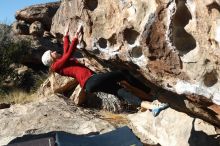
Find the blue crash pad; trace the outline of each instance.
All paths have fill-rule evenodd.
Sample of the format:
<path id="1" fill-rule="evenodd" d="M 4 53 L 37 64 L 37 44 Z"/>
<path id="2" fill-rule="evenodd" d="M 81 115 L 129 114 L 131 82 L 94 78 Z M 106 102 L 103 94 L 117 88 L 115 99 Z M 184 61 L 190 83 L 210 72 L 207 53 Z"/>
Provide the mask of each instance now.
<path id="1" fill-rule="evenodd" d="M 143 145 L 139 140 L 127 126 L 120 128 L 104 134 L 98 135 L 94 135 L 90 136 L 86 135 L 76 135 L 61 131 L 55 131 L 43 134 L 35 135 L 26 135 L 22 137 L 19 137 L 11 141 L 8 145 L 9 146 L 143 146 Z"/>
<path id="2" fill-rule="evenodd" d="M 143 145 L 140 141 L 126 125 L 125 127 L 119 128 L 115 130 L 104 134 L 92 136 L 83 136 L 68 134 L 70 133 L 58 132 L 56 134 L 56 142 L 58 146 L 143 146 Z"/>

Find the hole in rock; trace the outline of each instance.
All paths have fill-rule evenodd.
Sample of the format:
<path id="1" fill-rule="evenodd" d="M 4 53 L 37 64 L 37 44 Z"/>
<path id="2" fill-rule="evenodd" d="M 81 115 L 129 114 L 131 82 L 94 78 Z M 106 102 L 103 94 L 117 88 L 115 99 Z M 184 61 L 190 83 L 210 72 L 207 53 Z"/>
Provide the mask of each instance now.
<path id="1" fill-rule="evenodd" d="M 137 30 L 126 28 L 124 31 L 123 35 L 124 39 L 124 40 L 128 42 L 128 44 L 134 44 L 136 40 L 139 35 L 139 32 L 135 31 Z"/>
<path id="2" fill-rule="evenodd" d="M 218 81 L 218 77 L 216 76 L 218 76 L 216 71 L 212 70 L 214 71 L 209 72 L 204 75 L 204 82 L 205 86 L 210 87 L 217 83 Z"/>
<path id="3" fill-rule="evenodd" d="M 97 8 L 98 4 L 98 0 L 85 0 L 84 4 L 85 6 L 85 8 L 90 9 L 88 10 L 93 11 Z"/>
<path id="4" fill-rule="evenodd" d="M 175 0 L 177 8 L 176 13 L 174 14 L 172 26 L 173 30 L 173 43 L 179 52 L 181 56 L 185 54 L 186 54 L 192 50 L 196 47 L 196 41 L 191 34 L 187 33 L 185 29 L 184 28 L 189 22 L 190 19 L 192 19 L 191 13 L 190 12 L 186 6 L 186 4 L 185 6 L 186 0 Z"/>
<path id="5" fill-rule="evenodd" d="M 116 34 L 113 34 L 108 40 L 111 46 L 113 46 L 118 43 L 117 42 Z"/>
<path id="6" fill-rule="evenodd" d="M 107 46 L 107 40 L 103 38 L 99 38 L 98 43 L 98 45 L 102 48 L 106 48 Z"/>
<path id="7" fill-rule="evenodd" d="M 220 7 L 218 3 L 216 2 L 214 2 L 208 5 L 207 6 L 209 12 L 211 12 L 212 9 L 215 9 L 219 11 L 220 13 Z"/>
<path id="8" fill-rule="evenodd" d="M 133 48 L 132 48 L 131 52 L 131 56 L 135 58 L 140 58 L 138 57 L 142 56 L 143 52 L 142 54 L 142 48 L 138 46 L 137 46 Z"/>

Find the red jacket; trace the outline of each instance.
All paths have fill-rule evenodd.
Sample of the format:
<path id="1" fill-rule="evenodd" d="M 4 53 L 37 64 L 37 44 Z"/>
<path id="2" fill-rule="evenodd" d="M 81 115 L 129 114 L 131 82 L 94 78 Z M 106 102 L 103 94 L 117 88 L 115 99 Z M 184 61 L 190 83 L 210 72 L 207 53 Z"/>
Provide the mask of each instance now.
<path id="1" fill-rule="evenodd" d="M 92 71 L 83 65 L 78 62 L 73 56 L 72 58 L 72 51 L 73 53 L 76 49 L 77 42 L 77 38 L 74 38 L 72 41 L 71 45 L 69 47 L 69 38 L 67 34 L 64 38 L 63 54 L 62 57 L 54 62 L 51 67 L 53 71 L 54 71 L 60 74 L 61 75 L 67 76 L 71 77 L 76 78 L 82 88 L 84 88 L 84 86 L 89 77 L 92 77 L 90 76 L 94 73 Z"/>

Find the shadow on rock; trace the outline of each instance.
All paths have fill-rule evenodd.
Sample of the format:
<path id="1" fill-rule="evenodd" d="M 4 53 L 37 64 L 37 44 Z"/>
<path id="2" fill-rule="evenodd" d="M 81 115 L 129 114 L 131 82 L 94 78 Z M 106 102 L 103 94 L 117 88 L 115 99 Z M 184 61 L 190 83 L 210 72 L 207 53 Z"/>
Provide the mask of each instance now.
<path id="1" fill-rule="evenodd" d="M 188 141 L 188 142 L 190 146 L 219 146 L 220 144 L 220 136 L 219 134 L 213 135 L 208 135 L 202 131 L 196 131 L 195 128 L 195 118 L 192 123 L 192 126 L 191 135 Z"/>

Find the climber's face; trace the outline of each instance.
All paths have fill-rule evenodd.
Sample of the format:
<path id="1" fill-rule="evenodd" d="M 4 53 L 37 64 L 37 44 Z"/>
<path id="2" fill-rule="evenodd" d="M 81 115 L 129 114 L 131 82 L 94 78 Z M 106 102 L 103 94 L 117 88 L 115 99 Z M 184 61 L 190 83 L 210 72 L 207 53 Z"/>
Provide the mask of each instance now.
<path id="1" fill-rule="evenodd" d="M 61 58 L 61 54 L 60 54 L 55 51 L 51 52 L 51 57 L 55 60 Z"/>

